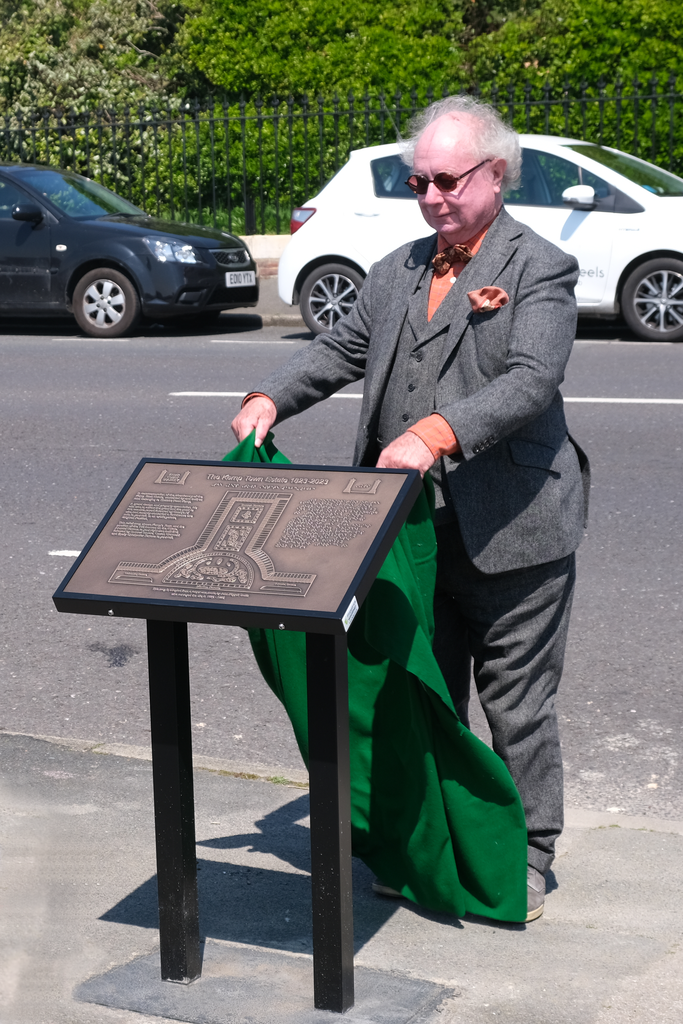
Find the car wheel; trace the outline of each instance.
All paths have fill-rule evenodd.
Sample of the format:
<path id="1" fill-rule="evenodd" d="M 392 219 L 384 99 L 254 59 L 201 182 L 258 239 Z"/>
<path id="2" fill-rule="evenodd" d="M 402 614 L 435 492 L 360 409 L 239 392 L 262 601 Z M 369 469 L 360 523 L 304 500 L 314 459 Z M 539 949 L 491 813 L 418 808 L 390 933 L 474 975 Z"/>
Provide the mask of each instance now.
<path id="1" fill-rule="evenodd" d="M 621 298 L 622 313 L 630 329 L 641 339 L 652 341 L 683 341 L 683 261 L 669 258 L 660 258 L 643 263 L 630 274 L 623 287 Z"/>
<path id="2" fill-rule="evenodd" d="M 305 323 L 314 334 L 328 333 L 335 327 L 339 320 L 349 312 L 355 303 L 363 283 L 363 278 L 360 273 L 343 264 L 326 264 L 315 269 L 305 280 L 300 293 L 300 310 Z"/>
<path id="3" fill-rule="evenodd" d="M 73 312 L 79 327 L 89 336 L 104 338 L 120 337 L 133 328 L 140 319 L 140 303 L 136 288 L 126 276 L 115 270 L 108 268 L 98 268 L 87 273 L 79 280 L 75 288 L 73 298 Z"/>

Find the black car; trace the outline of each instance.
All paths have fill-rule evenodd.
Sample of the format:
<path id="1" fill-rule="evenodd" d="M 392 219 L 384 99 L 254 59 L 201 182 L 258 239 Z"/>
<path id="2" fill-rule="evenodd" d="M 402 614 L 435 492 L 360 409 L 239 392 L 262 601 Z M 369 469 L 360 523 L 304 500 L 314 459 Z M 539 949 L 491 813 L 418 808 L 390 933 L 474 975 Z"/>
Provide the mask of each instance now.
<path id="1" fill-rule="evenodd" d="M 0 313 L 44 314 L 52 312 L 72 312 L 81 328 L 92 337 L 117 337 L 131 330 L 142 316 L 156 320 L 183 315 L 209 321 L 225 309 L 257 305 L 258 283 L 255 263 L 242 240 L 221 230 L 155 219 L 100 184 L 75 173 L 39 165 L 0 163 Z"/>

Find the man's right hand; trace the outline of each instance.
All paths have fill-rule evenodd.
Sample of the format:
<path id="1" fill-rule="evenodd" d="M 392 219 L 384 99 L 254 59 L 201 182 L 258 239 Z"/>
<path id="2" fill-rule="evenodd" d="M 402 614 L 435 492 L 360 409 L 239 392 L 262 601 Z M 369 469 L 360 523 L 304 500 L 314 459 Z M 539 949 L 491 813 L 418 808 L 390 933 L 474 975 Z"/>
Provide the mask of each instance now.
<path id="1" fill-rule="evenodd" d="M 231 427 L 239 443 L 243 440 L 255 429 L 255 446 L 259 448 L 276 419 L 277 413 L 276 407 L 272 400 L 262 395 L 258 395 L 248 401 L 232 422 Z"/>

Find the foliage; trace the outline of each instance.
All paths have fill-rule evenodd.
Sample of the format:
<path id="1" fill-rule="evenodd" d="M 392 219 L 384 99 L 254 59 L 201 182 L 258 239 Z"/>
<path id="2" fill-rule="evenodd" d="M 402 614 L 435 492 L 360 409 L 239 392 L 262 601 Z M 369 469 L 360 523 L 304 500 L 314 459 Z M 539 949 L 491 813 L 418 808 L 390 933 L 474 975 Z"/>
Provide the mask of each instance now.
<path id="1" fill-rule="evenodd" d="M 32 107 L 74 107 L 82 109 L 133 101 L 138 98 L 164 94 L 170 86 L 163 59 L 183 12 L 181 5 L 167 0 L 6 0 L 0 0 L 0 105 L 3 110 Z"/>
<path id="2" fill-rule="evenodd" d="M 532 11 L 521 10 L 494 32 L 485 33 L 473 40 L 467 51 L 467 63 L 475 79 L 485 82 L 497 76 L 516 80 L 546 78 L 557 83 L 567 77 L 576 84 L 583 79 L 594 83 L 603 74 L 609 81 L 620 75 L 630 78 L 637 73 L 643 78 L 655 73 L 661 78 L 680 72 L 683 41 L 683 0 L 591 0 L 590 5 L 583 0 L 545 0 Z"/>
<path id="3" fill-rule="evenodd" d="M 665 75 L 678 71 L 683 33 L 683 0 L 561 0 L 393 0 L 348 0 L 341 5 L 322 0 L 0 0 L 0 110 L 34 107 L 92 109 L 214 93 L 273 96 L 362 93 L 367 89 L 384 89 L 387 95 L 427 82 L 437 93 L 489 82 L 495 77 L 522 82 L 596 81 L 599 77 Z"/>
<path id="4" fill-rule="evenodd" d="M 464 0 L 396 0 L 388 5 L 385 0 L 347 0 L 343 5 L 313 0 L 189 0 L 189 12 L 178 35 L 178 48 L 186 67 L 197 68 L 209 82 L 232 94 L 315 93 L 382 87 L 388 90 L 413 86 L 417 80 L 428 80 L 436 90 L 450 83 L 449 69 L 457 65 L 457 38 L 465 29 L 462 12 Z"/>

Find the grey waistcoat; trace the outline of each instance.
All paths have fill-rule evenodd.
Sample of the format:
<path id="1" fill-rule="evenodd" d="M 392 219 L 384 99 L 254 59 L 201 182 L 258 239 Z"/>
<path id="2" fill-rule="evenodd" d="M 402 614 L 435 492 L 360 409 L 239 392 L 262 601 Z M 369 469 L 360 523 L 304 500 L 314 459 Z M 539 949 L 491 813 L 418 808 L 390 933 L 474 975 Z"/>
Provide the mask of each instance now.
<path id="1" fill-rule="evenodd" d="M 410 298 L 408 309 L 405 317 L 379 418 L 377 443 L 380 450 L 386 447 L 419 420 L 432 414 L 436 408 L 436 384 L 444 357 L 443 350 L 448 333 L 457 281 L 441 302 L 432 319 L 428 321 L 428 304 L 432 273 L 431 268 L 426 271 L 418 288 Z M 435 520 L 438 524 L 454 521 L 455 515 L 448 490 L 442 486 L 445 473 L 443 460 L 439 458 L 430 471 L 435 487 Z"/>

